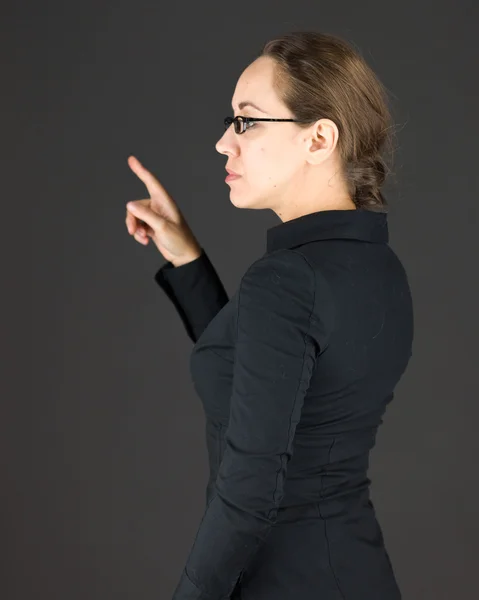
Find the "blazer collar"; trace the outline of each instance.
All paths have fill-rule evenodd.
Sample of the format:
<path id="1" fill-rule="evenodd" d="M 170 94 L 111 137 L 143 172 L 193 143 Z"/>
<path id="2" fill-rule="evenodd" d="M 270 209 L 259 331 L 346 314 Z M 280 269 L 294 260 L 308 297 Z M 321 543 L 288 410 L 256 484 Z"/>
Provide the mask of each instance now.
<path id="1" fill-rule="evenodd" d="M 387 212 L 377 212 L 362 208 L 350 210 L 328 210 L 318 211 L 295 218 L 272 227 L 267 230 L 267 253 L 279 249 L 290 248 L 310 242 L 319 240 L 336 239 L 352 239 L 376 243 L 387 243 L 389 239 L 387 216 Z"/>

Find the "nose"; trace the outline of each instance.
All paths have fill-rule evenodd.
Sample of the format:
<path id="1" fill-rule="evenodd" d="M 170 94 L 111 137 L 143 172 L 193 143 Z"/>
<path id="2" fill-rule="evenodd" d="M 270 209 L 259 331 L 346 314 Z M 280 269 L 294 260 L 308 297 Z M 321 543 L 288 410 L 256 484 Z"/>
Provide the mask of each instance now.
<path id="1" fill-rule="evenodd" d="M 233 156 L 237 156 L 239 151 L 239 147 L 235 136 L 233 130 L 233 126 L 231 125 L 226 130 L 222 136 L 215 145 L 215 149 L 221 154 L 229 155 Z"/>

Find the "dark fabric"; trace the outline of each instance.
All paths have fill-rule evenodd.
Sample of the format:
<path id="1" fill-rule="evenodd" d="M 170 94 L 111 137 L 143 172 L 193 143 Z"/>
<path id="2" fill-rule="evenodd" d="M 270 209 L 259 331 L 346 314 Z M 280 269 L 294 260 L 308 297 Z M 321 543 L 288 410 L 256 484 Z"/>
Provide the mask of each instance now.
<path id="1" fill-rule="evenodd" d="M 399 600 L 401 596 L 370 495 L 369 458 L 383 414 L 412 355 L 413 307 L 407 276 L 399 259 L 388 244 L 387 214 L 358 209 L 321 211 L 279 224 L 267 231 L 266 252 L 248 268 L 230 300 L 204 250 L 200 258 L 178 268 L 162 267 L 155 278 L 175 305 L 194 344 L 190 358 L 190 373 L 205 413 L 205 436 L 210 468 L 206 491 L 206 508 L 174 595 L 173 600 Z"/>
<path id="2" fill-rule="evenodd" d="M 172 263 L 168 261 L 155 273 L 155 280 L 174 304 L 182 320 L 188 335 L 192 341 L 196 341 L 200 334 L 223 305 L 229 300 L 223 285 L 203 247 L 200 256 L 195 260 L 175 268 Z"/>

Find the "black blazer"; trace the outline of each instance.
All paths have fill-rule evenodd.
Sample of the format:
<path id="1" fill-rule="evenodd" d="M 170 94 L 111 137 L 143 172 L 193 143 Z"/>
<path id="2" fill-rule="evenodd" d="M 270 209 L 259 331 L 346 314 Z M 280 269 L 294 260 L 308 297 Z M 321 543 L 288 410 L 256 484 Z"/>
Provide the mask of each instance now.
<path id="1" fill-rule="evenodd" d="M 198 259 L 176 268 L 168 261 L 154 277 L 174 304 L 193 343 L 190 362 L 192 381 L 204 408 L 210 475 L 206 490 L 206 509 L 174 595 L 174 600 L 220 600 L 228 598 L 256 600 L 398 600 L 401 596 L 370 495 L 368 473 L 369 456 L 384 412 L 412 354 L 413 308 L 407 277 L 402 264 L 388 244 L 387 214 L 360 209 L 319 211 L 276 225 L 267 231 L 267 251 L 246 270 L 233 297 L 229 298 L 204 249 Z"/>

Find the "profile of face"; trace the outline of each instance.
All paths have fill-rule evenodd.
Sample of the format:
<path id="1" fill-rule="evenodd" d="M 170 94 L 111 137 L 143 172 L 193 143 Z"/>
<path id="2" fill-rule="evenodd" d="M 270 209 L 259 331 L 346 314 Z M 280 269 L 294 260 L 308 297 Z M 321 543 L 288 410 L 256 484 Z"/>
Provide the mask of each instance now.
<path id="1" fill-rule="evenodd" d="M 290 218 L 303 211 L 308 202 L 312 208 L 333 175 L 332 168 L 337 171 L 336 154 L 338 131 L 336 124 L 329 119 L 321 119 L 307 128 L 300 128 L 296 122 L 251 122 L 242 134 L 235 133 L 233 124 L 226 130 L 215 146 L 218 152 L 228 157 L 225 167 L 239 174 L 239 178 L 229 181 L 231 202 L 239 208 L 272 209 L 283 218 Z M 261 56 L 248 66 L 238 79 L 232 100 L 233 114 L 253 118 L 281 118 L 290 119 L 294 117 L 273 88 L 274 62 L 270 57 Z M 250 102 L 256 106 L 247 105 L 243 107 L 242 102 Z"/>

